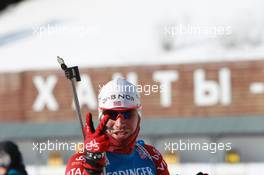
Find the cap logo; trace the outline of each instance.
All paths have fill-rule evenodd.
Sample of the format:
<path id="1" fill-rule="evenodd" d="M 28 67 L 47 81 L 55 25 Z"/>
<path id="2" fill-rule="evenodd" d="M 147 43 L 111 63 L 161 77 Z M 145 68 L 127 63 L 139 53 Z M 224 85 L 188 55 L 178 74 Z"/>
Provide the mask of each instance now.
<path id="1" fill-rule="evenodd" d="M 105 103 L 109 100 L 122 100 L 120 99 L 124 100 L 135 101 L 134 97 L 131 96 L 127 94 L 121 94 L 115 95 L 117 94 L 113 94 L 107 97 L 102 99 L 102 103 L 104 104 Z"/>

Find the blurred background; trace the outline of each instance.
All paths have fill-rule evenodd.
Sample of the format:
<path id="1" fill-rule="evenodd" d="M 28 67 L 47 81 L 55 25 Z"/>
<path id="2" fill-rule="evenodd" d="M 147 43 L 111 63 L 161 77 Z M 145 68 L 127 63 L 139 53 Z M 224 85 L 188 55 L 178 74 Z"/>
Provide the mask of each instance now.
<path id="1" fill-rule="evenodd" d="M 71 86 L 58 65 L 56 57 L 61 56 L 69 66 L 79 66 L 82 79 L 77 85 L 83 117 L 90 110 L 97 117 L 97 96 L 99 88 L 114 77 L 123 76 L 140 87 L 143 106 L 143 116 L 140 137 L 157 148 L 163 155 L 169 166 L 171 174 L 192 175 L 200 171 L 215 175 L 254 175 L 264 171 L 264 21 L 264 2 L 260 0 L 155 0 L 136 0 L 132 1 L 118 0 L 105 1 L 97 0 L 1 0 L 0 7 L 0 140 L 11 140 L 18 143 L 30 175 L 63 175 L 68 158 L 76 151 L 67 149 L 59 144 L 73 145 L 82 142 L 81 130 L 74 109 Z"/>

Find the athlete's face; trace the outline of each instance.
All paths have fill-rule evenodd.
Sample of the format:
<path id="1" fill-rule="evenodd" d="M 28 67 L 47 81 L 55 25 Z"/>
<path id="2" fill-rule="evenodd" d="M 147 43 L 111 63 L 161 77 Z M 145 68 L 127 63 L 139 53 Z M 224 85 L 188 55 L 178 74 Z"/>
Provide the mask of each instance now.
<path id="1" fill-rule="evenodd" d="M 113 137 L 114 138 L 119 140 L 123 140 L 127 138 L 132 135 L 135 131 L 137 127 L 137 125 L 139 118 L 136 108 L 131 110 L 122 111 L 108 110 L 104 111 L 103 114 L 107 114 L 111 117 L 110 118 L 106 125 L 108 129 L 107 128 L 107 133 Z"/>

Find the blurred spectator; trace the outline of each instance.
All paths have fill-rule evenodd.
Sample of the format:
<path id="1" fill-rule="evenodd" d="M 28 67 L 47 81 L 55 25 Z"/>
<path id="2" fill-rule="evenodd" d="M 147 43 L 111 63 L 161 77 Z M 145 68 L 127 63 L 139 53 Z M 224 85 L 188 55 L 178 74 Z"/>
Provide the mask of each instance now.
<path id="1" fill-rule="evenodd" d="M 28 175 L 25 169 L 25 166 L 23 162 L 22 156 L 16 144 L 10 141 L 4 141 L 0 142 L 0 175 Z"/>
<path id="2" fill-rule="evenodd" d="M 0 3 L 0 11 L 5 9 L 9 6 L 13 4 L 19 3 L 20 2 L 24 0 L 1 0 Z"/>

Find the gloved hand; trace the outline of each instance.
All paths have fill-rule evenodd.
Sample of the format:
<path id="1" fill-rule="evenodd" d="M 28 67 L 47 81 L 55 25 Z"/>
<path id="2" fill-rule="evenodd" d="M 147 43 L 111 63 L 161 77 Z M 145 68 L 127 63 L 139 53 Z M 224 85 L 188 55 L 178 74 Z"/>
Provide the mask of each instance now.
<path id="1" fill-rule="evenodd" d="M 109 115 L 108 117 L 107 115 L 103 117 L 95 131 L 94 127 L 91 113 L 88 113 L 86 117 L 86 124 L 84 128 L 85 137 L 84 146 L 86 153 L 84 166 L 87 173 L 92 175 L 97 174 L 101 174 L 103 171 L 103 169 L 106 165 L 106 159 L 104 155 L 104 154 L 108 149 L 110 145 L 109 139 L 107 135 L 105 134 L 106 128 L 106 124 L 109 119 Z"/>

